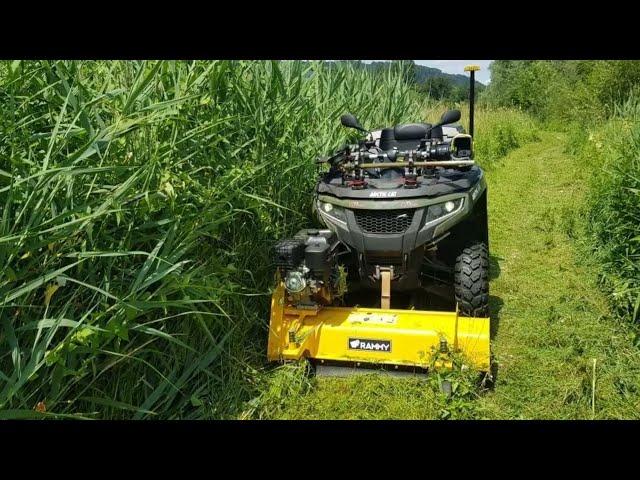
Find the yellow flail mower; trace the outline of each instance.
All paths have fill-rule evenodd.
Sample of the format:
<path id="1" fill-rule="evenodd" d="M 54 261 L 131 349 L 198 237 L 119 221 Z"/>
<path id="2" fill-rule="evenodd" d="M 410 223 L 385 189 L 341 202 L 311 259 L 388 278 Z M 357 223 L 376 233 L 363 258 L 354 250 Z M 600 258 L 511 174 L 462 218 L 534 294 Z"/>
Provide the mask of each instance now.
<path id="1" fill-rule="evenodd" d="M 479 371 L 488 372 L 490 367 L 489 318 L 460 316 L 458 311 L 450 312 L 381 308 L 343 307 L 324 307 L 302 308 L 288 304 L 285 287 L 281 283 L 274 293 L 272 299 L 268 354 L 269 360 L 278 361 L 309 359 L 323 364 L 351 366 L 390 366 L 394 368 L 427 370 L 434 367 L 453 368 L 452 353 L 459 352 Z"/>
<path id="2" fill-rule="evenodd" d="M 467 67 L 471 73 L 469 134 L 458 124 L 460 111 L 446 111 L 438 122 L 404 124 L 370 131 L 362 127 L 353 115 L 342 115 L 342 125 L 365 133 L 357 144 L 347 145 L 330 157 L 316 160 L 323 167 L 315 189 L 312 208 L 319 227 L 304 230 L 275 244 L 276 286 L 272 296 L 267 359 L 280 362 L 307 359 L 318 367 L 381 367 L 387 370 L 419 372 L 462 365 L 483 372 L 490 372 L 489 260 L 487 215 L 487 186 L 483 171 L 473 160 L 473 73 L 478 67 Z"/>

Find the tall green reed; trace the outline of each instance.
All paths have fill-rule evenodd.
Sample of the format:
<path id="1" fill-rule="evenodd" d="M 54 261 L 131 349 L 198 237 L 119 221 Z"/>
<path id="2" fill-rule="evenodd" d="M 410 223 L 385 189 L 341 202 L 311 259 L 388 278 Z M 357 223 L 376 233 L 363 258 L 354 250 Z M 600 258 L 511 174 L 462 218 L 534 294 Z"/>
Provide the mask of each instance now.
<path id="1" fill-rule="evenodd" d="M 99 418 L 195 418 L 235 416 L 242 401 L 254 394 L 264 359 L 269 290 L 273 276 L 268 252 L 274 241 L 309 222 L 310 193 L 317 174 L 312 159 L 343 143 L 346 133 L 337 120 L 347 110 L 356 114 L 364 125 L 376 126 L 417 119 L 424 103 L 394 70 L 377 75 L 345 65 L 327 69 L 322 63 L 230 61 L 192 62 L 126 62 L 0 62 L 0 417 L 5 418 L 32 418 L 38 402 L 47 410 L 42 415 Z"/>

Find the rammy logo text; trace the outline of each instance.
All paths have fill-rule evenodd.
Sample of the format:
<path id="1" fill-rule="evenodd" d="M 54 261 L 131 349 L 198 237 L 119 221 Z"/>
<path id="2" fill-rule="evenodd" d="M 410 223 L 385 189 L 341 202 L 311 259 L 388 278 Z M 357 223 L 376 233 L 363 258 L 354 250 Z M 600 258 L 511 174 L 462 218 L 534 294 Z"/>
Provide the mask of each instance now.
<path id="1" fill-rule="evenodd" d="M 389 352 L 391 351 L 391 340 L 378 340 L 355 338 L 349 338 L 349 349 L 358 350 L 372 351 Z"/>

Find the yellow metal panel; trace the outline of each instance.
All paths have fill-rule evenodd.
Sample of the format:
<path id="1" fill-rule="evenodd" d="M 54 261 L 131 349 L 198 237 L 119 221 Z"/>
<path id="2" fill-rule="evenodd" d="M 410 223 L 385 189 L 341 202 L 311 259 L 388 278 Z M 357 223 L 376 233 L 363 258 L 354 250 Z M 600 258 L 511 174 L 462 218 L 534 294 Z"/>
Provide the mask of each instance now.
<path id="1" fill-rule="evenodd" d="M 280 285 L 273 294 L 269 339 L 268 356 L 269 360 L 295 360 L 300 358 L 428 367 L 438 354 L 441 340 L 445 340 L 450 350 L 462 352 L 466 359 L 479 370 L 489 371 L 489 318 L 460 317 L 456 312 L 445 312 L 410 310 L 327 307 L 311 310 L 292 309 L 284 306 L 284 289 Z"/>
<path id="2" fill-rule="evenodd" d="M 478 65 L 468 65 L 464 67 L 464 71 L 476 71 L 480 70 L 480 66 Z"/>

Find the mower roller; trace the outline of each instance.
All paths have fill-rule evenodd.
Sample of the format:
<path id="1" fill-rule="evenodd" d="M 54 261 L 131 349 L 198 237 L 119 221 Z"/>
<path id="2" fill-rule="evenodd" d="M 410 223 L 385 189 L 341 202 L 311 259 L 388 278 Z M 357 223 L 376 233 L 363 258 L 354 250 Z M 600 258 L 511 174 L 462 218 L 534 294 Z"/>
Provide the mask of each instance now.
<path id="1" fill-rule="evenodd" d="M 347 145 L 331 157 L 319 158 L 316 163 L 330 166 L 321 175 L 315 189 L 312 209 L 320 227 L 303 230 L 275 244 L 276 286 L 272 296 L 267 359 L 282 362 L 306 359 L 317 365 L 372 367 L 419 372 L 464 365 L 482 372 L 490 372 L 490 331 L 488 283 L 489 258 L 487 216 L 487 187 L 483 170 L 473 161 L 473 94 L 475 65 L 464 68 L 470 72 L 470 135 L 459 125 L 460 111 L 446 111 L 437 124 L 415 123 L 368 131 L 350 114 L 342 115 L 341 124 L 367 134 L 355 144 Z"/>

